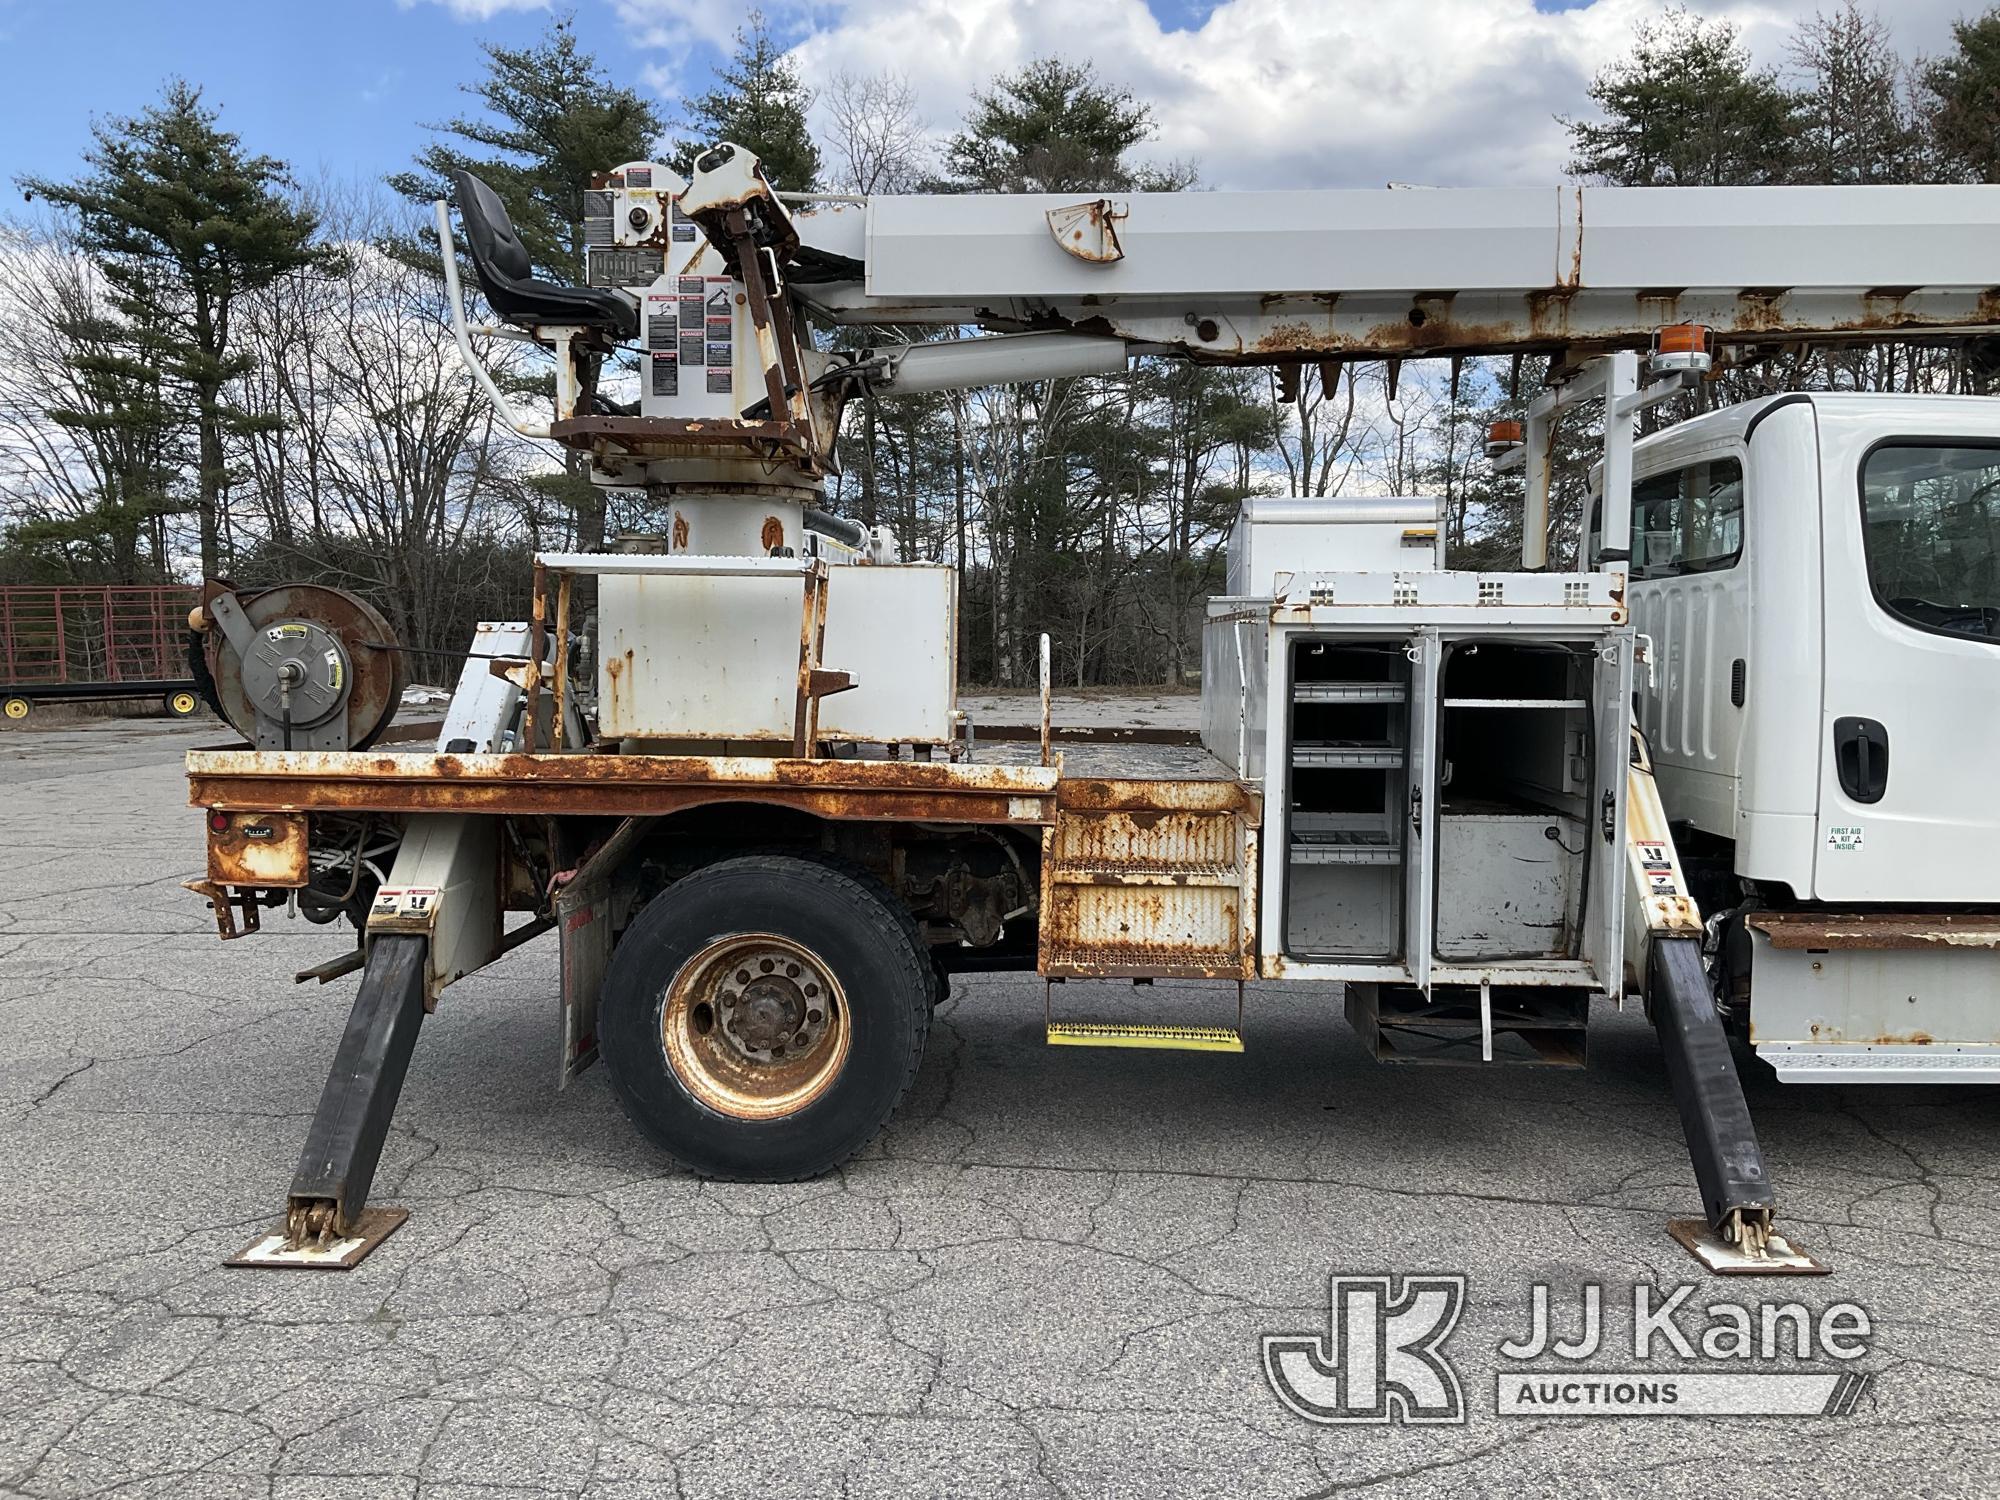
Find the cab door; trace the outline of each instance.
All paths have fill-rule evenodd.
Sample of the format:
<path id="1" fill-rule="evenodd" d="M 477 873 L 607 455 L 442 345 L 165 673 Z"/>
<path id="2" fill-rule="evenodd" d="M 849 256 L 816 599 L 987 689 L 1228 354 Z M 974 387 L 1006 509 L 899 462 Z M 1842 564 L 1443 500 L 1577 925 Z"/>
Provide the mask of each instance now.
<path id="1" fill-rule="evenodd" d="M 1906 436 L 1883 423 L 1822 421 L 1822 568 L 1826 649 L 1819 732 L 1819 792 L 1812 894 L 1825 901 L 1990 902 L 2000 898 L 2000 799 L 1993 794 L 1993 747 L 2000 742 L 2000 420 L 1974 412 L 1948 425 L 1959 430 Z"/>

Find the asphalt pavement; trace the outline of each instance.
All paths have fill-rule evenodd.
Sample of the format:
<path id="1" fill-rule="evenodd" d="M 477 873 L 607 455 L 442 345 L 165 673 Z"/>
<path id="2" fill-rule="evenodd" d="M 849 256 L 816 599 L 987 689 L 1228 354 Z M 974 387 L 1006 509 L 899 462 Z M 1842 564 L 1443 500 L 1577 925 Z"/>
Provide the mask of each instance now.
<path id="1" fill-rule="evenodd" d="M 1707 1276 L 1665 1233 L 1698 1205 L 1657 1046 L 1641 1017 L 1600 1009 L 1587 1071 L 1382 1067 L 1362 1049 L 1330 988 L 1251 986 L 1244 1056 L 1045 1048 L 1042 986 L 1028 975 L 963 979 L 941 1012 L 916 1090 L 880 1141 L 833 1178 L 779 1188 L 703 1183 L 668 1168 L 624 1123 L 600 1068 L 558 1093 L 554 939 L 533 943 L 452 989 L 422 1032 L 374 1194 L 412 1217 L 349 1274 L 229 1270 L 220 1261 L 274 1222 L 356 982 L 296 987 L 292 971 L 340 952 L 340 934 L 284 920 L 225 946 L 183 881 L 203 860 L 199 813 L 186 807 L 180 753 L 224 736 L 212 725 L 103 720 L 0 731 L 0 1491 L 36 1496 L 497 1497 L 1600 1495 L 2000 1494 L 2000 1095 L 1985 1089 L 1785 1089 L 1752 1067 L 1747 1087 L 1788 1233 L 1833 1268 L 1830 1277 L 1726 1282 Z M 1263 1335 L 1328 1336 L 1330 1275 L 1465 1277 L 1462 1311 L 1440 1349 L 1462 1384 L 1461 1422 L 1318 1423 L 1287 1407 L 1266 1378 Z M 1865 1372 L 1847 1416 L 1497 1415 L 1537 1283 L 1572 1333 L 1586 1284 L 1602 1289 L 1603 1347 L 1577 1367 L 1657 1376 L 1719 1369 Z M 1629 1318 L 1635 1287 L 1653 1300 L 1694 1282 L 1678 1323 L 1698 1342 L 1707 1304 L 1857 1303 L 1871 1327 L 1855 1360 L 1635 1359 Z M 1066 985 L 1056 1002 L 1078 1019 L 1157 1002 L 1193 1020 L 1228 1020 L 1232 989 Z M 1329 1343 L 1339 1381 L 1363 1375 Z"/>

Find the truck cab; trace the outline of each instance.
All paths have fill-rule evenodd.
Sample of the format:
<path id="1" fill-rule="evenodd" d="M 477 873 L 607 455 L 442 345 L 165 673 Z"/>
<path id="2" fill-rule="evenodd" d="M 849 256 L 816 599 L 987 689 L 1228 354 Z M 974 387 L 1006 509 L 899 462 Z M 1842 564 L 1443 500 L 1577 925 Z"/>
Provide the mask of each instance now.
<path id="1" fill-rule="evenodd" d="M 1642 440 L 1634 451 L 1630 596 L 1635 628 L 1651 645 L 1634 694 L 1661 793 L 1704 911 L 1719 922 L 1718 986 L 1759 1049 L 1788 1081 L 2000 1080 L 1995 943 L 2000 866 L 1991 856 L 2000 819 L 1983 753 L 2000 733 L 2000 407 L 1977 397 L 1786 393 L 1698 417 Z"/>

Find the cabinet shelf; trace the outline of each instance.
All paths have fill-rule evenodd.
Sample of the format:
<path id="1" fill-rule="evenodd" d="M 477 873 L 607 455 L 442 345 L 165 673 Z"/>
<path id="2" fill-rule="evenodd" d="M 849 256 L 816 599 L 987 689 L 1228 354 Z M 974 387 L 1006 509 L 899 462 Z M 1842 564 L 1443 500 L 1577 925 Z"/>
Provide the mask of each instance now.
<path id="1" fill-rule="evenodd" d="M 1378 682 L 1327 681 L 1294 683 L 1294 703 L 1310 704 L 1321 703 L 1349 703 L 1394 704 L 1406 701 L 1407 693 L 1403 684 Z"/>
<path id="2" fill-rule="evenodd" d="M 1291 763 L 1294 768 L 1395 769 L 1404 766 L 1406 751 L 1400 747 L 1377 744 L 1295 741 L 1292 750 Z"/>
<path id="3" fill-rule="evenodd" d="M 1338 831 L 1315 832 L 1296 830 L 1290 846 L 1290 863 L 1294 865 L 1393 865 L 1402 863 L 1403 851 L 1394 835 L 1380 832 Z"/>
<path id="4" fill-rule="evenodd" d="M 1498 698 L 1464 697 L 1442 699 L 1442 706 L 1447 709 L 1521 709 L 1532 710 L 1555 709 L 1582 709 L 1588 706 L 1587 700 L 1582 698 Z"/>

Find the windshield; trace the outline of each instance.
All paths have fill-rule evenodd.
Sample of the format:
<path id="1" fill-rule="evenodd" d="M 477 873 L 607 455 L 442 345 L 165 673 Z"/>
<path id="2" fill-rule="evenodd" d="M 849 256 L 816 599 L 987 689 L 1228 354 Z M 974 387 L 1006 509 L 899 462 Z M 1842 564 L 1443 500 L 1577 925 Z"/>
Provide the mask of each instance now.
<path id="1" fill-rule="evenodd" d="M 1895 442 L 1875 448 L 1864 461 L 1862 479 L 1863 533 L 1868 572 L 1875 596 L 1891 613 L 1925 630 L 1991 640 L 2000 639 L 2000 448 Z"/>

